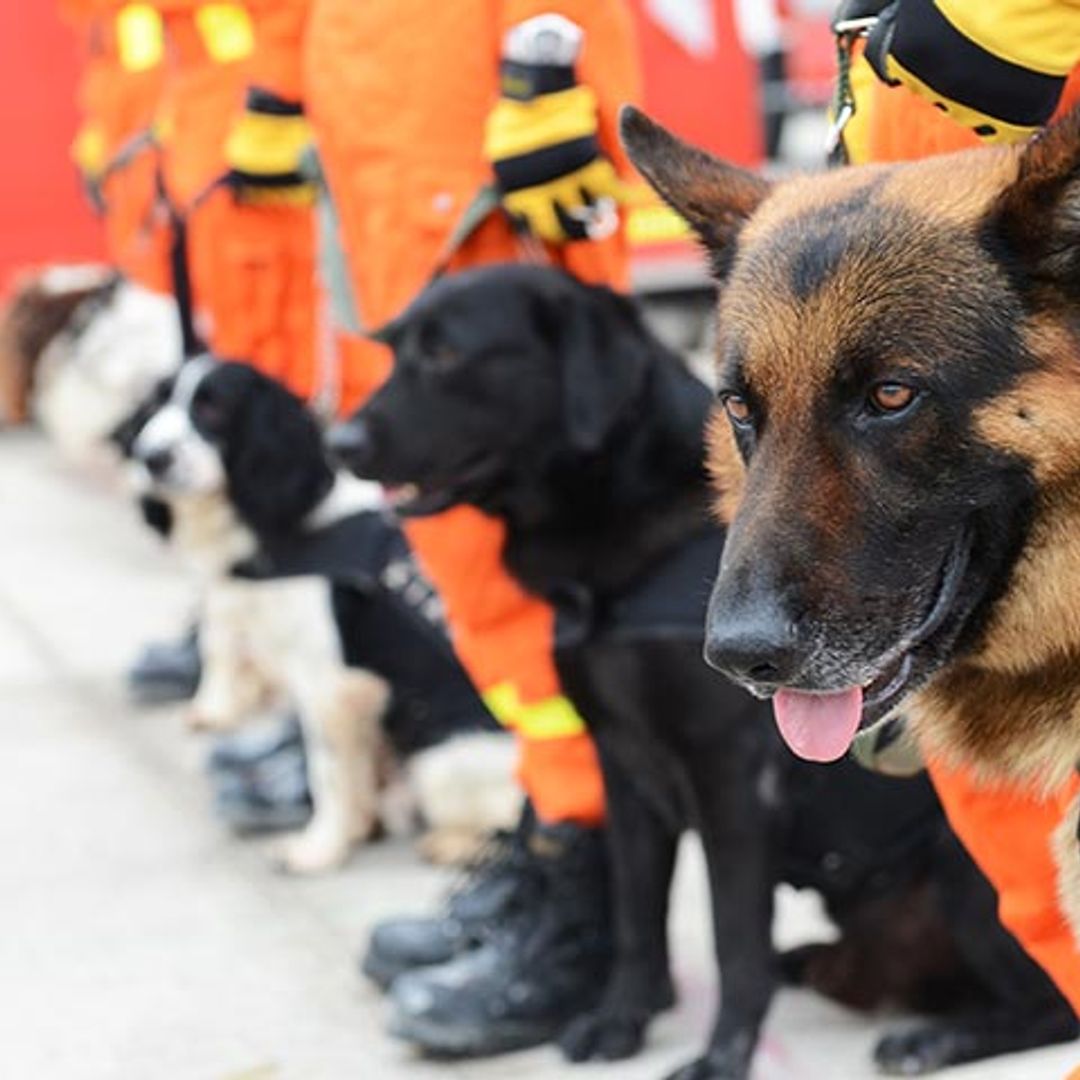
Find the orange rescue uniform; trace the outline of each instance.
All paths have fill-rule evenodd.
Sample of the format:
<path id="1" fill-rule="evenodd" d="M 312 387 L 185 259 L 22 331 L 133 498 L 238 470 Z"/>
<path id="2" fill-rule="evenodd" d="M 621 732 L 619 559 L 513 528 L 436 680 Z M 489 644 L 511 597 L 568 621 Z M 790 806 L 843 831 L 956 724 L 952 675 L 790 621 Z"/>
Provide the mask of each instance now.
<path id="1" fill-rule="evenodd" d="M 255 85 L 293 101 L 300 96 L 300 45 L 307 0 L 250 0 L 243 4 L 200 3 L 195 0 L 153 0 L 164 21 L 168 60 L 159 124 L 162 139 L 164 188 L 172 205 L 188 217 L 188 250 L 195 301 L 210 348 L 218 355 L 247 361 L 307 398 L 317 389 L 316 341 L 317 296 L 313 214 L 307 206 L 245 205 L 224 187 L 210 188 L 226 173 L 225 141 L 243 109 L 246 89 Z"/>
<path id="2" fill-rule="evenodd" d="M 1080 951 L 1059 904 L 1057 867 L 1053 852 L 1053 837 L 1068 807 L 1080 794 L 1080 782 L 1074 779 L 1048 796 L 1017 785 L 990 785 L 978 782 L 970 770 L 931 760 L 928 768 L 951 825 L 999 893 L 999 916 L 1033 958 L 1040 963 L 1073 1006 L 1080 1013 Z M 870 160 L 889 161 L 912 159 L 979 145 L 979 137 L 940 114 L 928 101 L 874 83 L 865 133 L 866 147 Z M 1080 74 L 1073 72 L 1059 112 L 1080 100 Z"/>
<path id="3" fill-rule="evenodd" d="M 167 237 L 155 213 L 157 156 L 148 143 L 140 152 L 125 153 L 139 137 L 148 134 L 157 107 L 164 77 L 163 42 L 155 30 L 152 9 L 118 0 L 61 0 L 61 14 L 79 35 L 86 58 L 79 90 L 79 104 L 83 119 L 72 153 L 85 173 L 107 172 L 100 185 L 105 211 L 106 248 L 110 262 L 133 280 L 159 292 L 169 290 Z"/>
<path id="4" fill-rule="evenodd" d="M 501 42 L 506 29 L 534 15 L 558 11 L 586 32 L 577 74 L 598 96 L 601 146 L 622 172 L 629 170 L 616 137 L 617 106 L 638 97 L 639 80 L 631 17 L 622 0 L 342 0 L 313 0 L 307 43 L 307 106 L 338 213 L 359 315 L 366 328 L 377 327 L 401 311 L 427 283 L 458 220 L 481 187 L 492 182 L 492 171 L 482 152 L 484 123 L 497 98 Z M 553 659 L 554 612 L 545 602 L 524 592 L 502 566 L 503 525 L 468 507 L 407 525 L 409 537 L 444 598 L 460 657 L 496 714 L 522 737 L 521 779 L 541 818 L 594 824 L 603 816 L 603 789 L 593 746 L 571 706 L 563 699 Z M 604 241 L 572 243 L 546 252 L 552 261 L 584 279 L 625 288 L 628 270 L 625 237 L 621 231 Z M 342 405 L 352 409 L 386 377 L 391 358 L 382 346 L 356 340 L 346 345 Z M 519 259 L 519 245 L 506 221 L 499 215 L 486 222 L 454 256 L 453 268 Z"/>

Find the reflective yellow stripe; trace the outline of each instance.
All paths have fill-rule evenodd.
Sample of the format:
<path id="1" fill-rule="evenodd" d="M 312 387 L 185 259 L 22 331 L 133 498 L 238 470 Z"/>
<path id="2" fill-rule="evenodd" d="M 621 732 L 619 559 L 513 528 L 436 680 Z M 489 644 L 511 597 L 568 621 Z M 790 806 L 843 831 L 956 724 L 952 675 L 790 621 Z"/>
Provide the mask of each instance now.
<path id="1" fill-rule="evenodd" d="M 107 154 L 105 134 L 99 126 L 88 121 L 78 132 L 71 146 L 71 157 L 85 177 L 92 179 L 99 178 L 105 170 Z"/>
<path id="2" fill-rule="evenodd" d="M 516 712 L 519 702 L 519 698 L 515 687 L 509 683 L 500 683 L 490 689 L 482 695 L 484 703 L 498 722 L 505 727 L 514 728 L 516 721 Z"/>
<path id="3" fill-rule="evenodd" d="M 154 7 L 145 3 L 125 4 L 118 12 L 115 21 L 118 57 L 123 68 L 127 71 L 135 73 L 152 69 L 162 62 L 164 54 L 164 36 L 161 15 Z"/>
<path id="4" fill-rule="evenodd" d="M 629 209 L 626 220 L 626 232 L 629 242 L 636 246 L 667 243 L 689 239 L 692 234 L 685 220 L 664 204 L 657 203 L 653 205 L 635 206 Z"/>
<path id="5" fill-rule="evenodd" d="M 1009 124 L 1002 120 L 961 104 L 945 97 L 907 70 L 891 55 L 886 59 L 888 74 L 919 95 L 935 103 L 940 102 L 945 108 L 945 113 L 955 122 L 973 130 L 982 127 L 993 128 L 993 135 L 983 136 L 983 141 L 989 143 L 1012 143 L 1022 141 L 1034 133 L 1039 128 Z"/>
<path id="6" fill-rule="evenodd" d="M 209 3 L 201 6 L 195 13 L 195 22 L 208 54 L 215 62 L 224 64 L 245 59 L 253 53 L 255 44 L 253 25 L 247 12 L 240 4 L 226 3 Z"/>
<path id="7" fill-rule="evenodd" d="M 517 689 L 512 683 L 505 682 L 496 685 L 483 694 L 483 700 L 500 724 L 513 730 L 523 737 L 540 740 L 571 737 L 585 733 L 586 729 L 584 722 L 570 701 L 562 695 L 554 695 L 541 701 L 527 705 L 522 702 Z"/>
<path id="8" fill-rule="evenodd" d="M 166 103 L 153 118 L 151 125 L 151 134 L 154 142 L 160 146 L 165 146 L 172 138 L 175 132 L 175 111 L 171 103 Z"/>

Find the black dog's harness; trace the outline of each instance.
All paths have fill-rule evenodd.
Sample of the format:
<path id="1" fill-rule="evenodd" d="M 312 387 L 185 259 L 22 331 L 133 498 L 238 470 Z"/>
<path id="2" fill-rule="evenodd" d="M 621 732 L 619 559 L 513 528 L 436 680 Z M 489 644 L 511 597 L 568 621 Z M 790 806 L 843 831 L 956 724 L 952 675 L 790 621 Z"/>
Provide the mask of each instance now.
<path id="1" fill-rule="evenodd" d="M 599 595 L 580 585 L 568 585 L 552 597 L 556 612 L 556 644 L 558 648 L 571 648 L 598 637 L 617 641 L 702 640 L 708 599 L 723 545 L 723 532 L 713 527 L 708 528 L 680 543 L 629 586 L 611 595 Z"/>

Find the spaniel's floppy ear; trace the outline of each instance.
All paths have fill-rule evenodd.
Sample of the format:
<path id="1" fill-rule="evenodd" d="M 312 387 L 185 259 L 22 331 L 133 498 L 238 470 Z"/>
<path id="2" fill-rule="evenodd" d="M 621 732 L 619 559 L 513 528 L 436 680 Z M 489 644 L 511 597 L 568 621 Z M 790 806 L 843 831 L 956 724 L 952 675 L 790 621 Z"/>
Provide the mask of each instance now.
<path id="1" fill-rule="evenodd" d="M 690 226 L 704 243 L 718 268 L 724 268 L 729 249 L 740 227 L 770 192 L 771 186 L 767 181 L 751 172 L 723 162 L 704 151 L 683 142 L 633 106 L 624 106 L 620 115 L 620 137 L 631 161 L 657 192 Z"/>
<path id="2" fill-rule="evenodd" d="M 272 380 L 254 372 L 241 404 L 233 414 L 224 444 L 224 462 L 230 498 L 240 517 L 259 535 L 278 535 L 294 531 L 330 488 L 334 476 L 325 458 L 321 434 L 314 417 L 297 397 Z"/>
<path id="3" fill-rule="evenodd" d="M 605 288 L 576 285 L 571 292 L 555 300 L 546 315 L 547 334 L 560 358 L 565 422 L 570 445 L 579 452 L 590 454 L 599 450 L 642 392 L 655 344 L 642 324 L 633 302 Z"/>
<path id="4" fill-rule="evenodd" d="M 1074 296 L 1080 293 L 1080 111 L 1079 107 L 1032 138 L 1020 151 L 1015 178 L 1001 193 L 991 208 L 988 222 L 991 232 L 1002 240 L 1012 257 L 1019 260 L 1036 281 L 1056 286 Z"/>

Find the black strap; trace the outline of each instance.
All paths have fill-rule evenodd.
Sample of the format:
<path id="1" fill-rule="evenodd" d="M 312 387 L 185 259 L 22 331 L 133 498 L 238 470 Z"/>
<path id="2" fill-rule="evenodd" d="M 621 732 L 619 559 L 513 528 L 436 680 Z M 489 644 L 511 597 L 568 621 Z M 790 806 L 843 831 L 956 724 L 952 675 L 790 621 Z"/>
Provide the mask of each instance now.
<path id="1" fill-rule="evenodd" d="M 188 230 L 186 218 L 170 204 L 169 208 L 171 233 L 169 254 L 172 290 L 177 307 L 184 361 L 206 352 L 206 347 L 199 336 L 195 326 L 193 294 L 191 282 L 188 246 Z"/>

